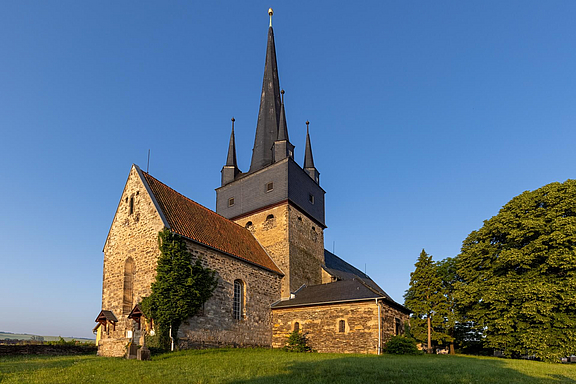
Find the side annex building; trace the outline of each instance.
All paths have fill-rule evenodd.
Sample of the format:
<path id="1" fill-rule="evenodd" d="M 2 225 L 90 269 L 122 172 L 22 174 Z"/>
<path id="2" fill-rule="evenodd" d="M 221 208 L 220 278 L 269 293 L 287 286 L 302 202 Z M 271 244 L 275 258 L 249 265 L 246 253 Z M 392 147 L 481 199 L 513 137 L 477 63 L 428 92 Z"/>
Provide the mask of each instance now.
<path id="1" fill-rule="evenodd" d="M 180 348 L 201 348 L 227 346 L 244 346 L 283 347 L 289 333 L 296 329 L 306 334 L 310 346 L 320 352 L 353 353 L 379 353 L 390 336 L 402 333 L 410 311 L 397 303 L 368 276 L 324 248 L 324 191 L 320 185 L 320 174 L 314 165 L 310 135 L 307 129 L 303 167 L 294 161 L 294 148 L 289 139 L 282 92 L 279 85 L 273 27 L 269 25 L 262 93 L 250 169 L 242 173 L 237 166 L 233 119 L 226 163 L 222 169 L 221 187 L 217 188 L 216 213 L 174 190 L 135 165 L 131 169 L 104 246 L 102 305 L 96 327 L 99 356 L 125 356 L 128 342 L 142 344 L 143 330 L 135 313 L 142 298 L 148 296 L 156 273 L 156 261 L 159 255 L 158 233 L 165 228 L 184 237 L 191 253 L 216 272 L 218 286 L 200 313 L 190 318 L 180 326 L 178 336 Z"/>

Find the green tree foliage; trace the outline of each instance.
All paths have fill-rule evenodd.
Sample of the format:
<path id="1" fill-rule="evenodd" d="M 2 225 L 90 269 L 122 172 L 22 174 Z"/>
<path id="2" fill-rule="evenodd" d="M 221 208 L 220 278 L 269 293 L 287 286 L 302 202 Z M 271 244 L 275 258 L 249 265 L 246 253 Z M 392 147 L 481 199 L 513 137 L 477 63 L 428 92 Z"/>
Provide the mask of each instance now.
<path id="1" fill-rule="evenodd" d="M 306 336 L 297 330 L 295 330 L 288 336 L 286 344 L 283 348 L 284 351 L 295 352 L 313 352 L 312 348 L 307 345 L 307 341 Z"/>
<path id="2" fill-rule="evenodd" d="M 399 335 L 397 336 L 393 336 L 386 344 L 385 349 L 385 353 L 392 354 L 420 354 L 423 352 L 417 349 L 415 340 L 411 338 Z"/>
<path id="3" fill-rule="evenodd" d="M 410 322 L 412 335 L 419 341 L 427 343 L 427 349 L 428 353 L 432 353 L 432 341 L 440 342 L 451 338 L 442 331 L 448 309 L 447 301 L 442 288 L 442 281 L 439 275 L 437 265 L 432 260 L 432 256 L 428 255 L 423 249 L 415 265 L 415 271 L 411 273 L 410 286 L 405 295 L 405 306 L 413 312 Z"/>
<path id="4" fill-rule="evenodd" d="M 458 258 L 458 273 L 463 282 L 456 283 L 456 298 L 469 319 L 485 330 L 485 339 L 488 346 L 503 351 L 508 356 L 528 354 L 546 360 L 553 360 L 576 352 L 576 180 L 569 180 L 563 183 L 553 183 L 531 192 L 527 191 L 514 198 L 502 208 L 498 214 L 485 222 L 482 228 L 471 233 L 463 243 L 462 251 Z"/>
<path id="5" fill-rule="evenodd" d="M 188 251 L 184 239 L 180 236 L 165 229 L 159 233 L 159 246 L 161 254 L 157 262 L 157 269 L 156 280 L 151 286 L 152 294 L 142 300 L 141 308 L 147 318 L 152 318 L 157 326 L 159 343 L 165 347 L 169 339 L 169 330 L 172 326 L 172 334 L 176 335 L 180 324 L 189 317 L 195 315 L 202 306 L 211 296 L 217 285 L 217 279 L 214 271 L 203 267 L 199 259 L 193 260 L 192 254 Z"/>
<path id="6" fill-rule="evenodd" d="M 451 258 L 449 257 L 436 264 L 437 272 L 441 282 L 441 291 L 446 300 L 444 310 L 441 314 L 443 316 L 443 320 L 438 332 L 444 335 L 442 339 L 443 344 L 447 343 L 450 347 L 450 354 L 455 354 L 454 344 L 456 331 L 455 330 L 458 318 L 456 302 L 454 295 L 454 285 L 459 279 L 457 272 L 457 267 L 456 258 Z"/>

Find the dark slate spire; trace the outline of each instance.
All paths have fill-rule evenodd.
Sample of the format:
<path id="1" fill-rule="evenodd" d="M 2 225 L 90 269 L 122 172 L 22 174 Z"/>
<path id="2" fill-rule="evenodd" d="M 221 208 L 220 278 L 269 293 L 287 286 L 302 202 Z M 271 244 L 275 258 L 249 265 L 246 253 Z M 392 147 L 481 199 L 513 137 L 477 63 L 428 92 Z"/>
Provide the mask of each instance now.
<path id="1" fill-rule="evenodd" d="M 269 29 L 264 73 L 262 91 L 257 125 L 250 170 L 251 173 L 272 164 L 273 160 L 273 144 L 277 137 L 281 105 L 280 92 L 273 29 L 271 25 Z"/>
<path id="2" fill-rule="evenodd" d="M 319 173 L 315 167 L 313 158 L 310 138 L 309 131 L 309 121 L 306 121 L 307 128 L 306 143 L 305 150 L 304 165 L 304 169 L 314 180 L 319 185 Z"/>
<path id="3" fill-rule="evenodd" d="M 278 141 L 280 141 L 284 140 L 289 141 L 288 133 L 285 114 L 284 99 L 284 95 L 285 91 L 283 90 L 282 89 L 281 94 L 282 94 L 281 103 L 280 117 L 277 142 Z"/>
<path id="4" fill-rule="evenodd" d="M 307 129 L 306 142 L 305 151 L 304 164 L 304 168 L 315 168 L 313 158 L 310 139 L 309 130 L 309 121 L 306 122 Z"/>
<path id="5" fill-rule="evenodd" d="M 227 159 L 226 166 L 230 166 L 237 167 L 237 163 L 235 146 L 235 142 L 234 125 L 235 119 L 233 118 L 231 119 L 232 123 L 232 127 L 229 144 Z"/>
<path id="6" fill-rule="evenodd" d="M 280 116 L 278 133 L 277 138 L 274 144 L 274 163 L 289 157 L 293 158 L 294 146 L 289 142 L 287 126 L 285 114 L 284 99 L 284 90 L 281 91 L 282 96 L 281 103 Z"/>
<path id="7" fill-rule="evenodd" d="M 235 148 L 235 144 L 234 123 L 236 119 L 232 118 L 232 127 L 228 150 L 227 159 L 225 166 L 221 169 L 221 185 L 223 186 L 235 180 L 237 176 L 241 173 L 237 166 L 236 152 Z"/>

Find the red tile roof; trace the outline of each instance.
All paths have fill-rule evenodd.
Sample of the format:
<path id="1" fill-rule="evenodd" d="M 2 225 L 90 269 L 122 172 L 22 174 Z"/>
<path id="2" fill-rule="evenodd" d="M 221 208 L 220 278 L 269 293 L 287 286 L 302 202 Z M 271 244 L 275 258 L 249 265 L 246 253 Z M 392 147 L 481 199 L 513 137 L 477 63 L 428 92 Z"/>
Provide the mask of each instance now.
<path id="1" fill-rule="evenodd" d="M 178 234 L 226 253 L 276 272 L 282 273 L 250 232 L 246 229 L 184 196 L 146 173 L 141 172 L 149 186 L 172 231 Z"/>

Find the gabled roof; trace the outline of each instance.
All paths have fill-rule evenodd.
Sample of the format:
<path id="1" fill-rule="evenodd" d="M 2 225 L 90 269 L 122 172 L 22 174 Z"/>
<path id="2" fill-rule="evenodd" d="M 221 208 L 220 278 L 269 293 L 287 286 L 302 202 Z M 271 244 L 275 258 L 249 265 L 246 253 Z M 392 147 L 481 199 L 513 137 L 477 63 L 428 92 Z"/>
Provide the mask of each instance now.
<path id="1" fill-rule="evenodd" d="M 280 301 L 272 305 L 272 309 L 308 306 L 315 305 L 337 304 L 343 302 L 364 301 L 377 299 L 385 301 L 388 304 L 406 313 L 410 313 L 407 309 L 390 298 L 382 295 L 367 285 L 360 279 L 355 278 L 350 280 L 342 280 L 330 283 L 310 286 L 305 286 L 295 293 L 295 297 L 292 299 Z"/>
<path id="2" fill-rule="evenodd" d="M 280 270 L 253 236 L 250 231 L 223 217 L 209 209 L 193 201 L 164 184 L 147 173 L 141 171 L 143 182 L 147 183 L 152 194 L 152 198 L 156 200 L 158 206 L 164 216 L 171 231 L 199 243 L 223 252 L 227 254 L 282 275 Z"/>
<path id="3" fill-rule="evenodd" d="M 381 288 L 367 275 L 356 268 L 339 257 L 325 249 L 324 254 L 325 261 L 324 268 L 327 272 L 341 280 L 359 279 L 364 283 L 381 294 L 381 296 L 391 299 L 391 297 Z"/>
<path id="4" fill-rule="evenodd" d="M 358 300 L 373 299 L 381 297 L 381 296 L 357 280 L 354 279 L 350 280 L 343 280 L 330 283 L 303 287 L 302 289 L 295 294 L 295 298 L 281 301 L 273 305 L 273 308 L 281 308 L 317 304 L 332 303 L 346 301 L 353 301 Z"/>
<path id="5" fill-rule="evenodd" d="M 95 322 L 108 321 L 114 322 L 118 322 L 118 320 L 112 311 L 106 310 L 102 310 L 97 317 L 95 321 Z"/>

